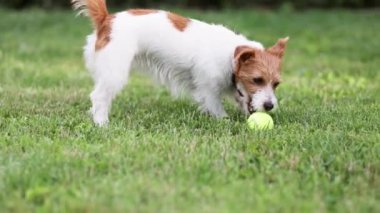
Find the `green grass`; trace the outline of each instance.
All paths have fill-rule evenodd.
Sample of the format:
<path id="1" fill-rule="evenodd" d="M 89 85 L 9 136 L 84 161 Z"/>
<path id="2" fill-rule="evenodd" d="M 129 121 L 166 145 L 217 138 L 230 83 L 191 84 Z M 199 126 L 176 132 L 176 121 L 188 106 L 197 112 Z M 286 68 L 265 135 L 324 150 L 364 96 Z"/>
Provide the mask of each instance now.
<path id="1" fill-rule="evenodd" d="M 29 211 L 52 212 L 127 212 L 353 212 L 380 212 L 380 11 L 309 11 L 296 13 L 260 11 L 226 11 L 222 12 L 180 11 L 184 14 L 200 19 L 223 24 L 267 45 L 272 45 L 278 37 L 291 36 L 283 69 L 283 83 L 278 90 L 281 109 L 274 114 L 275 130 L 267 132 L 254 132 L 247 129 L 244 116 L 228 104 L 229 119 L 217 120 L 198 113 L 196 106 L 187 100 L 173 100 L 165 89 L 154 85 L 146 76 L 134 74 L 128 86 L 114 103 L 109 128 L 98 128 L 93 125 L 87 112 L 90 106 L 88 95 L 92 88 L 92 82 L 83 65 L 81 47 L 91 28 L 86 18 L 75 18 L 74 12 L 29 10 L 17 12 L 2 9 L 0 16 L 0 211 L 21 212 Z"/>

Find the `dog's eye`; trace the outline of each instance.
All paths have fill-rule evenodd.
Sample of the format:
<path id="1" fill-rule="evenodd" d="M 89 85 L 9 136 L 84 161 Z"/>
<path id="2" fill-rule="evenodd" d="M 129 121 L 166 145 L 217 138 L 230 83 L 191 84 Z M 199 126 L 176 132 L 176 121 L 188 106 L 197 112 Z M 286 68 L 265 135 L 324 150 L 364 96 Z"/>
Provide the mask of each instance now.
<path id="1" fill-rule="evenodd" d="M 280 83 L 281 82 L 277 82 L 273 83 L 273 88 L 277 88 Z"/>
<path id="2" fill-rule="evenodd" d="M 258 85 L 263 85 L 264 83 L 264 79 L 261 77 L 256 77 L 258 78 L 253 78 L 253 83 L 257 84 Z"/>

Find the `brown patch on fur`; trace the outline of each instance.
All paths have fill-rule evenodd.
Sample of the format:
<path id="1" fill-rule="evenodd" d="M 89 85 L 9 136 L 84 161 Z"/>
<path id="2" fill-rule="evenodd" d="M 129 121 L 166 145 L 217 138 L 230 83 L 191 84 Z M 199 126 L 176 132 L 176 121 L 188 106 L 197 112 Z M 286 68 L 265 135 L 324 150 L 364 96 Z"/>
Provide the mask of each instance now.
<path id="1" fill-rule="evenodd" d="M 236 81 L 241 83 L 244 87 L 247 92 L 251 94 L 256 92 L 269 84 L 273 86 L 280 81 L 281 58 L 277 55 L 272 54 L 272 53 L 265 50 L 261 50 L 246 46 L 240 46 L 235 49 L 236 68 L 235 73 Z M 262 78 L 263 82 L 264 83 L 258 84 L 253 81 L 256 78 Z"/>
<path id="2" fill-rule="evenodd" d="M 159 12 L 157 10 L 149 9 L 131 9 L 127 11 L 129 13 L 136 16 L 146 15 L 154 13 L 155 13 Z"/>
<path id="3" fill-rule="evenodd" d="M 96 35 L 97 39 L 95 45 L 95 50 L 97 51 L 107 45 L 110 40 L 111 27 L 111 23 L 114 17 L 113 15 L 109 15 L 106 4 L 105 0 L 72 0 L 73 5 L 76 9 L 80 10 L 85 14 L 90 17 L 91 20 L 96 31 Z"/>
<path id="4" fill-rule="evenodd" d="M 277 43 L 273 46 L 267 49 L 267 53 L 268 52 L 272 54 L 281 58 L 283 57 L 287 42 L 288 42 L 289 38 L 290 37 L 288 37 L 284 38 L 278 39 Z"/>
<path id="5" fill-rule="evenodd" d="M 103 23 L 107 18 L 109 14 L 107 8 L 105 1 L 106 0 L 93 0 L 89 1 L 86 1 L 86 5 L 88 14 L 92 21 L 95 28 L 96 29 L 98 29 Z"/>
<path id="6" fill-rule="evenodd" d="M 191 21 L 190 19 L 179 15 L 174 13 L 168 12 L 167 14 L 168 18 L 172 23 L 176 29 L 182 32 L 184 31 L 190 22 Z"/>
<path id="7" fill-rule="evenodd" d="M 109 43 L 110 39 L 111 28 L 112 20 L 114 19 L 114 15 L 108 15 L 104 21 L 97 27 L 97 39 L 95 45 L 95 50 L 97 51 L 101 49 L 107 45 Z"/>

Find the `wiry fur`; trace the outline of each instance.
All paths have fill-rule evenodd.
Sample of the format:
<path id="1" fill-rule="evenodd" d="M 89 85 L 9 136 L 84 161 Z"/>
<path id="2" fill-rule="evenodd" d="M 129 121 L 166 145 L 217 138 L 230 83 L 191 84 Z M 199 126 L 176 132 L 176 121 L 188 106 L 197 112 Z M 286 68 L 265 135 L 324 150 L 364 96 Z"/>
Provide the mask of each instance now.
<path id="1" fill-rule="evenodd" d="M 220 25 L 211 25 L 197 20 L 178 17 L 174 20 L 169 18 L 171 13 L 164 11 L 157 11 L 144 14 L 137 14 L 126 11 L 113 14 L 111 19 L 107 11 L 104 0 L 73 0 L 74 8 L 78 9 L 89 16 L 94 24 L 95 32 L 87 37 L 87 45 L 83 48 L 87 68 L 91 73 L 95 83 L 95 87 L 91 95 L 93 119 L 95 123 L 102 125 L 108 123 L 108 115 L 112 100 L 122 89 L 126 83 L 132 66 L 138 67 L 138 70 L 145 70 L 161 82 L 167 85 L 173 94 L 177 95 L 184 91 L 190 94 L 200 107 L 201 111 L 206 112 L 216 117 L 223 117 L 227 115 L 221 102 L 221 95 L 226 92 L 232 92 L 240 90 L 244 94 L 243 98 L 237 99 L 246 113 L 252 105 L 252 91 L 248 91 L 247 83 L 237 75 L 236 86 L 231 82 L 231 75 L 238 72 L 237 65 L 241 58 L 236 58 L 234 54 L 237 48 L 243 45 L 255 50 L 266 52 L 259 42 L 250 41 L 243 36 L 235 33 Z M 101 35 L 108 39 L 104 46 L 98 47 L 97 43 Z M 105 33 L 99 34 L 103 26 L 108 26 L 110 30 Z M 241 73 L 250 72 L 243 68 Z M 254 103 L 259 106 L 264 103 Z M 238 67 L 247 67 L 244 64 Z M 176 21 L 182 21 L 179 25 Z"/>
<path id="2" fill-rule="evenodd" d="M 78 15 L 84 15 L 90 17 L 95 27 L 96 28 L 100 27 L 99 26 L 109 14 L 106 5 L 105 0 L 71 0 L 73 7 L 73 9 L 78 11 Z"/>

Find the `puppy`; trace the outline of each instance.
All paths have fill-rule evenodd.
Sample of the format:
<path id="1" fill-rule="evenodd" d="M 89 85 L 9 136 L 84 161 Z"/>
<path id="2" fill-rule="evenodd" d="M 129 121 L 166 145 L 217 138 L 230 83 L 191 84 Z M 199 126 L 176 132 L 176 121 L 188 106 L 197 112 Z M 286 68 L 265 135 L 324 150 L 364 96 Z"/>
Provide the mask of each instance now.
<path id="1" fill-rule="evenodd" d="M 131 68 L 136 66 L 138 70 L 145 70 L 161 82 L 167 85 L 174 96 L 184 92 L 188 93 L 199 106 L 201 111 L 219 118 L 227 116 L 221 101 L 221 95 L 226 94 L 234 97 L 243 112 L 247 114 L 257 111 L 271 111 L 277 107 L 277 101 L 274 92 L 280 81 L 280 67 L 288 38 L 279 39 L 275 45 L 269 48 L 265 49 L 261 43 L 250 40 L 222 26 L 209 24 L 193 19 L 183 17 L 174 13 L 159 10 L 133 9 L 111 14 L 107 10 L 105 0 L 72 0 L 73 7 L 90 18 L 94 27 L 94 32 L 87 37 L 87 43 L 84 48 L 85 63 L 94 80 L 95 86 L 91 94 L 93 121 L 100 126 L 108 123 L 108 116 L 112 100 L 122 89 L 127 82 Z"/>

